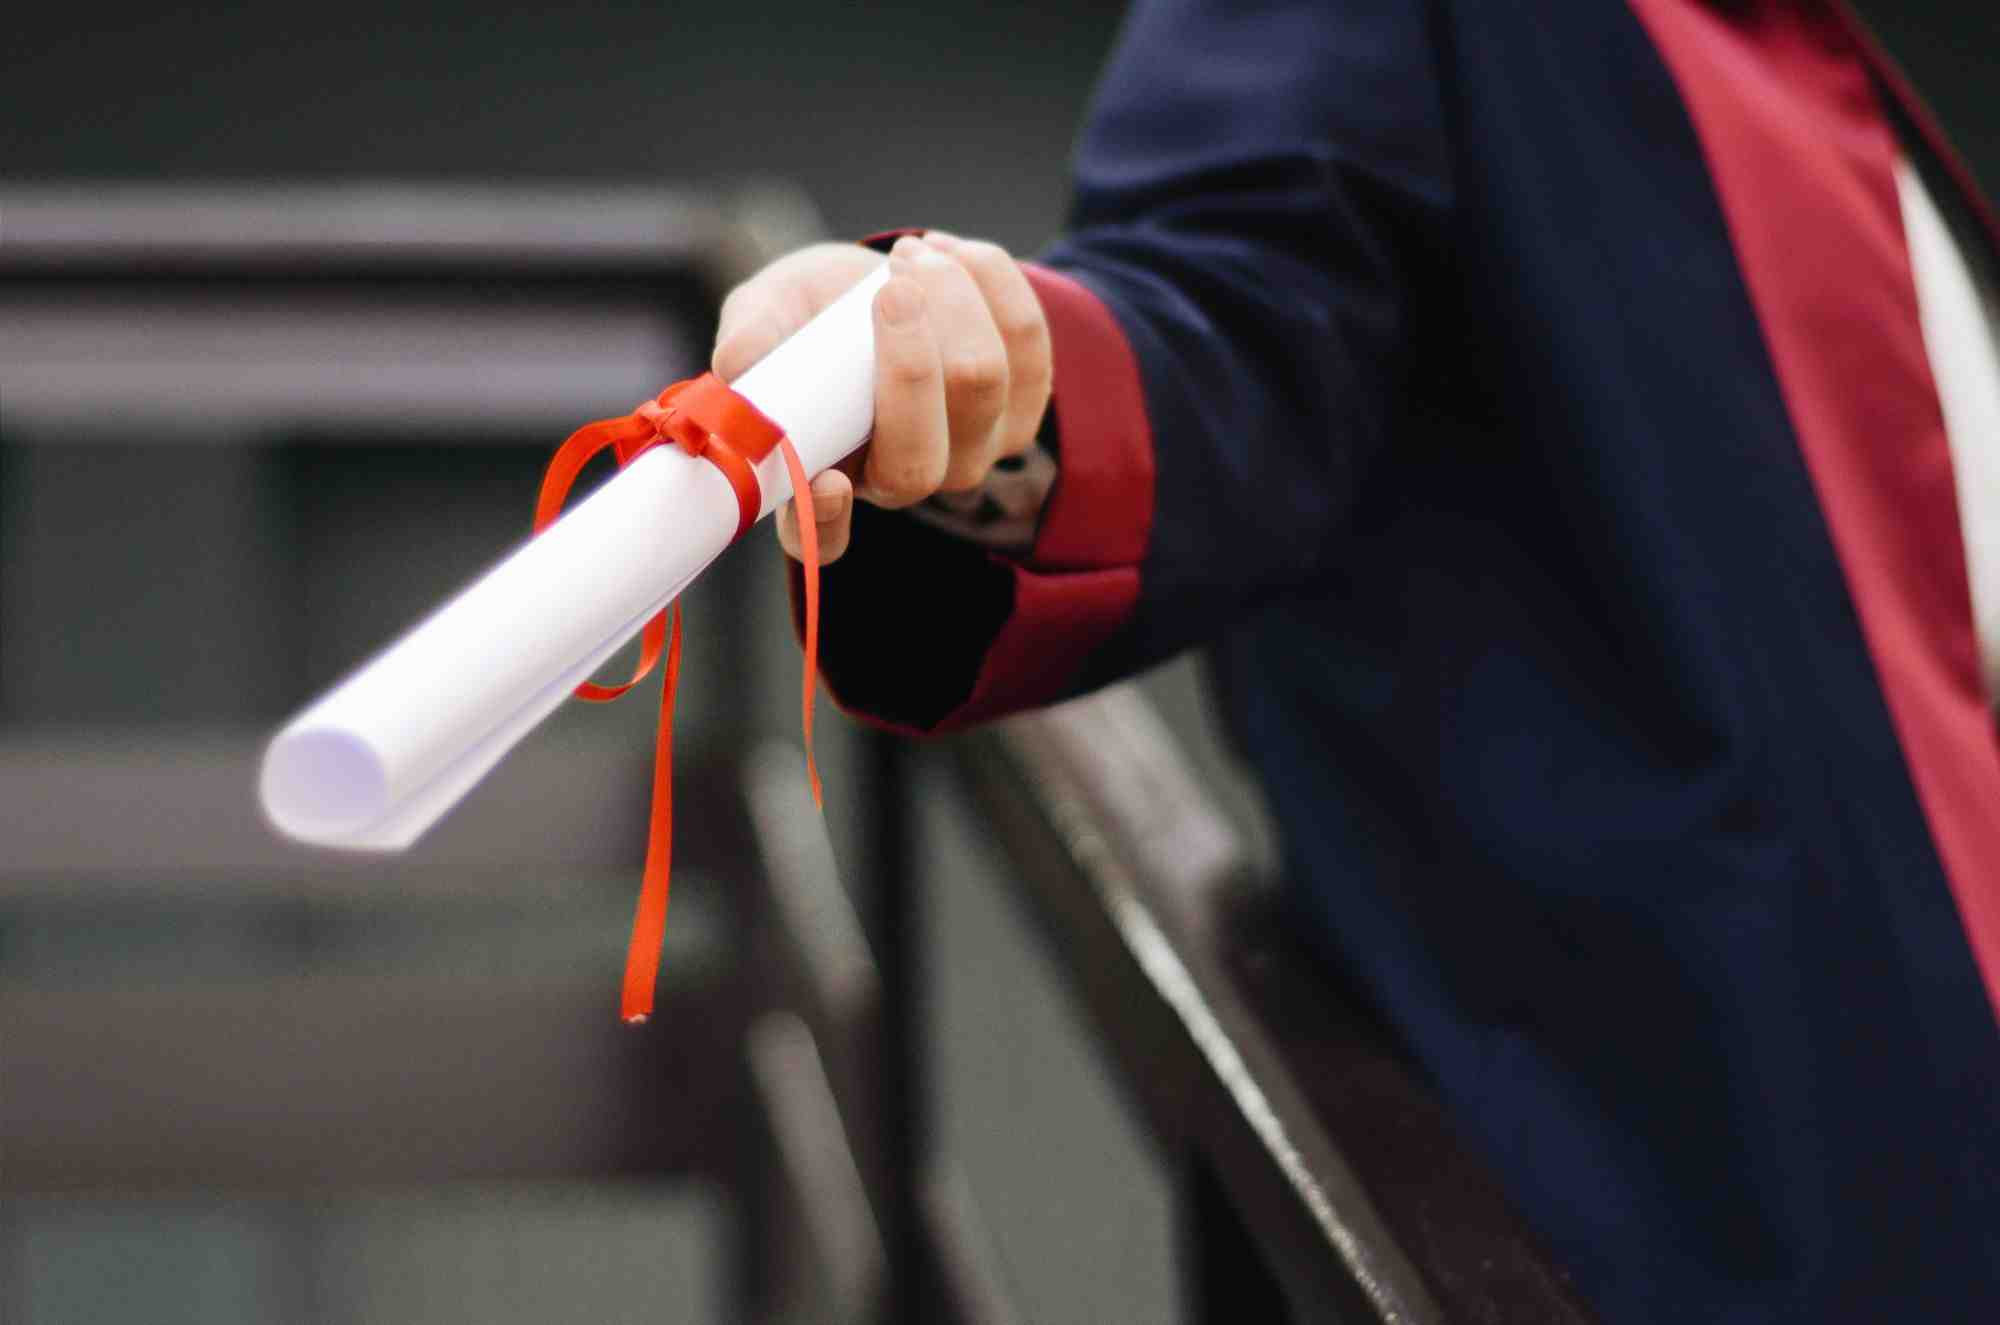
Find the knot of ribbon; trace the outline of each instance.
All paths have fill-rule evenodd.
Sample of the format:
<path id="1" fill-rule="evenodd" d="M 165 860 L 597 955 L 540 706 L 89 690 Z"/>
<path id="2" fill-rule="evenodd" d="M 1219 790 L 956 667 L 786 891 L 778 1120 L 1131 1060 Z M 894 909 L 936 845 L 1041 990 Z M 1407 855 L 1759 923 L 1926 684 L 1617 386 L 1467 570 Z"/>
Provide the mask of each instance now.
<path id="1" fill-rule="evenodd" d="M 782 455 L 790 481 L 804 559 L 804 657 L 802 719 L 808 774 L 815 806 L 823 798 L 812 746 L 818 627 L 818 544 L 808 479 L 797 452 L 780 427 L 711 372 L 670 386 L 626 415 L 589 423 L 572 434 L 552 456 L 539 492 L 533 527 L 537 535 L 558 517 L 573 483 L 588 463 L 609 447 L 621 468 L 655 446 L 668 443 L 715 466 L 729 482 L 738 504 L 737 539 L 757 521 L 764 501 L 754 466 L 775 450 Z M 678 601 L 643 627 L 639 657 L 630 680 L 610 687 L 587 681 L 576 686 L 575 696 L 588 702 L 610 702 L 632 690 L 665 656 L 646 857 L 622 987 L 620 1016 L 629 1023 L 643 1023 L 651 1014 L 665 928 L 671 865 L 671 726 L 681 657 L 682 613 Z"/>

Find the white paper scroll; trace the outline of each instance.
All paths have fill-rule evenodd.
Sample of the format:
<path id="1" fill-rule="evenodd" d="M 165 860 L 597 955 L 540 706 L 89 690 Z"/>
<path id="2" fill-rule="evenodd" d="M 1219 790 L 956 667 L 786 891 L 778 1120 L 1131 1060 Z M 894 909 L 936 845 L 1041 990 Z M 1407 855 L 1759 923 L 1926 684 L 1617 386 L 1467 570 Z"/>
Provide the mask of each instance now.
<path id="1" fill-rule="evenodd" d="M 266 751 L 260 782 L 261 806 L 272 824 L 287 836 L 316 845 L 387 851 L 405 849 L 471 790 L 523 736 L 699 575 L 730 542 L 740 518 L 733 489 L 713 463 L 657 445 L 281 729 Z M 880 268 L 744 374 L 732 386 L 786 431 L 808 472 L 816 474 L 858 449 L 872 429 L 874 356 L 871 302 L 887 275 Z M 757 465 L 764 516 L 789 499 L 792 488 L 781 456 L 774 452 Z"/>

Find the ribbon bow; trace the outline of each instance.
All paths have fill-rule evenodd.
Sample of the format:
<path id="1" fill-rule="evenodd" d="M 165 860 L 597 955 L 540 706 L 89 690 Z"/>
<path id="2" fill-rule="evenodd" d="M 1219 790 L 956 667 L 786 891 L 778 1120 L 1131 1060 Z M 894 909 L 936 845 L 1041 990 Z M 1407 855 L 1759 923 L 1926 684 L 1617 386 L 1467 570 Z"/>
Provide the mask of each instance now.
<path id="1" fill-rule="evenodd" d="M 669 443 L 716 466 L 730 483 L 739 507 L 738 539 L 757 521 L 763 503 L 754 465 L 775 450 L 781 454 L 789 474 L 804 558 L 805 623 L 802 722 L 809 778 L 815 805 L 821 804 L 821 785 L 812 750 L 818 623 L 818 544 L 808 479 L 795 448 L 779 426 L 711 372 L 670 386 L 626 416 L 592 422 L 577 430 L 555 451 L 542 481 L 532 529 L 538 534 L 556 519 L 575 479 L 590 461 L 609 446 L 621 468 L 658 444 Z M 610 687 L 583 681 L 573 693 L 589 703 L 614 701 L 641 682 L 665 654 L 646 860 L 622 986 L 621 1017 L 629 1023 L 643 1023 L 651 1014 L 665 926 L 671 863 L 671 729 L 682 642 L 682 614 L 678 601 L 648 622 L 642 631 L 640 656 L 630 680 Z"/>

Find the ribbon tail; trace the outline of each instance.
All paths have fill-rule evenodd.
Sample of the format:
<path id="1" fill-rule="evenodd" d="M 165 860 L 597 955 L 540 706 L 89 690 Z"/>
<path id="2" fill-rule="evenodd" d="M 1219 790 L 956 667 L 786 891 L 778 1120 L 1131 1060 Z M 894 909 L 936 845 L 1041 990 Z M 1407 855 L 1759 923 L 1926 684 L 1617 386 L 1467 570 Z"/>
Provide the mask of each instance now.
<path id="1" fill-rule="evenodd" d="M 595 703 L 608 703 L 618 699 L 642 681 L 660 659 L 665 642 L 669 612 L 663 611 L 648 621 L 642 632 L 640 653 L 630 680 L 609 687 L 590 681 L 579 683 L 572 692 L 579 700 Z M 678 631 L 678 605 L 672 610 Z"/>
<path id="2" fill-rule="evenodd" d="M 790 477 L 793 503 L 802 551 L 804 600 L 804 649 L 802 691 L 802 730 L 808 774 L 815 807 L 823 810 L 822 786 L 813 751 L 813 725 L 817 675 L 820 558 L 816 524 L 809 482 L 800 459 L 789 438 L 781 436 L 777 443 Z"/>
<path id="3" fill-rule="evenodd" d="M 672 716 L 681 658 L 682 616 L 678 601 L 671 610 L 672 626 L 666 652 L 657 735 L 647 851 L 642 884 L 629 944 L 621 998 L 621 1019 L 630 1024 L 645 1023 L 652 1013 L 668 908 L 672 850 Z"/>
<path id="4" fill-rule="evenodd" d="M 730 483 L 738 499 L 741 535 L 755 520 L 762 503 L 753 464 L 776 445 L 789 473 L 804 553 L 805 631 L 802 719 L 807 766 L 815 806 L 822 805 L 822 789 L 813 749 L 813 724 L 817 674 L 819 594 L 819 546 L 808 478 L 795 448 L 778 427 L 711 374 L 671 386 L 627 416 L 588 423 L 571 435 L 550 460 L 538 496 L 533 529 L 539 533 L 558 518 L 570 489 L 590 461 L 609 447 L 622 467 L 659 441 L 673 441 L 689 454 L 712 462 Z M 683 613 L 675 602 L 668 628 L 666 612 L 652 618 L 643 631 L 639 659 L 629 682 L 608 686 L 585 680 L 574 689 L 577 698 L 599 702 L 616 699 L 639 682 L 665 653 L 646 859 L 629 944 L 621 994 L 621 1016 L 627 1023 L 644 1023 L 652 1013 L 664 940 L 672 853 L 672 717 L 681 659 Z M 749 460 L 724 438 L 750 443 Z"/>

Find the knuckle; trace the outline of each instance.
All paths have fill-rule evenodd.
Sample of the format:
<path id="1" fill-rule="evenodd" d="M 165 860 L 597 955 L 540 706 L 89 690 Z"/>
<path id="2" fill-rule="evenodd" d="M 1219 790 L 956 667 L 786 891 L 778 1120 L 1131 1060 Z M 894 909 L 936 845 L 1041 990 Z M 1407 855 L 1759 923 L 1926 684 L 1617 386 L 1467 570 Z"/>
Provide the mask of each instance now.
<path id="1" fill-rule="evenodd" d="M 1025 402 L 1038 406 L 1046 402 L 1052 392 L 1053 380 L 1053 367 L 1047 355 L 1028 356 L 1017 364 L 1013 379 L 1013 383 L 1017 397 Z"/>
<path id="2" fill-rule="evenodd" d="M 885 465 L 874 481 L 878 492 L 898 505 L 909 505 L 924 500 L 936 490 L 943 477 L 941 473 L 935 472 L 935 466 L 920 457 Z"/>
<path id="3" fill-rule="evenodd" d="M 1006 250 L 997 244 L 986 240 L 968 240 L 960 246 L 960 255 L 964 265 L 976 272 L 985 275 L 1002 273 L 1012 263 L 1012 259 Z"/>
<path id="4" fill-rule="evenodd" d="M 1021 456 L 1031 450 L 1035 444 L 1042 412 L 1038 409 L 1024 413 L 1018 424 L 1011 421 L 996 458 Z"/>
<path id="5" fill-rule="evenodd" d="M 983 458 L 969 458 L 955 465 L 940 482 L 940 490 L 948 493 L 961 494 L 975 491 L 983 485 L 991 467 L 990 461 Z"/>
<path id="6" fill-rule="evenodd" d="M 742 311 L 744 300 L 748 297 L 746 292 L 750 289 L 752 281 L 746 281 L 737 284 L 724 295 L 719 308 L 719 321 L 726 326 Z"/>
<path id="7" fill-rule="evenodd" d="M 749 347 L 749 339 L 744 326 L 740 324 L 733 326 L 724 324 L 719 331 L 712 352 L 712 357 L 717 365 L 726 360 L 735 360 L 747 358 Z"/>
<path id="8" fill-rule="evenodd" d="M 769 315 L 784 297 L 785 288 L 781 273 L 768 269 L 736 285 L 723 298 L 718 310 L 718 327 L 724 329 L 739 329 Z"/>
<path id="9" fill-rule="evenodd" d="M 870 450 L 866 470 L 868 494 L 877 504 L 906 505 L 929 497 L 941 479 L 947 450 L 941 438 L 914 435 L 893 439 L 879 437 Z"/>
<path id="10" fill-rule="evenodd" d="M 797 261 L 818 265 L 826 265 L 833 262 L 844 262 L 857 260 L 856 245 L 838 241 L 823 240 L 808 245 L 796 252 Z"/>
<path id="11" fill-rule="evenodd" d="M 956 357 L 945 366 L 945 378 L 948 389 L 954 398 L 973 405 L 996 404 L 1004 398 L 1010 383 L 1010 370 L 1005 356 L 995 353 L 979 353 Z"/>
<path id="12" fill-rule="evenodd" d="M 1017 355 L 1045 344 L 1048 338 L 1047 324 L 1038 303 L 1030 296 L 1023 299 L 1006 301 L 994 310 L 994 319 L 999 332 L 1011 351 Z"/>
<path id="13" fill-rule="evenodd" d="M 928 497 L 934 493 L 944 478 L 950 457 L 947 448 L 941 446 L 926 453 L 917 468 L 917 477 L 923 496 Z"/>
<path id="14" fill-rule="evenodd" d="M 998 437 L 988 437 L 978 445 L 969 447 L 954 454 L 945 475 L 940 479 L 940 487 L 947 492 L 962 493 L 979 488 L 986 480 L 994 463 L 1000 456 Z"/>
<path id="15" fill-rule="evenodd" d="M 722 306 L 716 309 L 716 325 L 726 331 L 741 311 L 744 300 L 744 288 L 735 285 L 729 293 L 722 296 Z"/>

